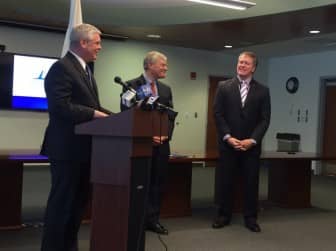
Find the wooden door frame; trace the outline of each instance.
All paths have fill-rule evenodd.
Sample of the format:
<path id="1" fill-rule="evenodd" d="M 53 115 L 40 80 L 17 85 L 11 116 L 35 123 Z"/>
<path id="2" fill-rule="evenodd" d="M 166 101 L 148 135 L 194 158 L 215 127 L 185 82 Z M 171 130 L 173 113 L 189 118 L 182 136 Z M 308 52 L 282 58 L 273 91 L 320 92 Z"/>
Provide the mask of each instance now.
<path id="1" fill-rule="evenodd" d="M 211 94 L 210 92 L 212 79 L 218 79 L 218 81 L 221 81 L 226 80 L 232 78 L 232 76 L 224 75 L 209 75 L 208 78 L 208 98 L 207 103 L 208 101 L 207 118 L 206 130 L 205 149 L 205 153 L 210 155 L 213 154 L 214 151 L 217 151 L 217 149 L 210 149 L 212 145 L 209 140 L 210 140 L 209 137 L 210 133 L 209 132 L 209 127 L 211 126 L 213 126 L 208 124 L 214 120 L 210 121 L 209 120 L 209 115 L 210 117 L 209 111 L 212 111 L 211 106 L 212 108 L 212 102 L 209 101 Z M 213 140 L 217 141 L 217 137 Z"/>
<path id="2" fill-rule="evenodd" d="M 319 106 L 318 124 L 317 135 L 317 153 L 322 155 L 323 151 L 323 144 L 324 130 L 325 112 L 326 92 L 327 86 L 329 82 L 336 82 L 336 76 L 326 76 L 320 78 L 320 83 Z"/>

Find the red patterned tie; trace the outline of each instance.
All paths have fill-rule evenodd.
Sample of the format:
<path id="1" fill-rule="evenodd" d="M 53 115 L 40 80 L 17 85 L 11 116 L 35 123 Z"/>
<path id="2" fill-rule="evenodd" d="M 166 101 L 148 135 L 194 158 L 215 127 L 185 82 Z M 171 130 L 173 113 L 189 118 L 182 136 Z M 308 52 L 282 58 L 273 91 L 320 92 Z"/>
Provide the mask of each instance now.
<path id="1" fill-rule="evenodd" d="M 156 89 L 155 82 L 152 82 L 150 83 L 152 96 L 156 96 Z"/>

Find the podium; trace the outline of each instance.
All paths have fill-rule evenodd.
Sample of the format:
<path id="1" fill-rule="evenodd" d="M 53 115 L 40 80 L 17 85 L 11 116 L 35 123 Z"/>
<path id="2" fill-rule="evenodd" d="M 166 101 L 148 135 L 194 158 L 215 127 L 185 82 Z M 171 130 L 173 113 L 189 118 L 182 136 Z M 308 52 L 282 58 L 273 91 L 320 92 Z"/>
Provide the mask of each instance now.
<path id="1" fill-rule="evenodd" d="M 93 184 L 92 205 L 91 236 L 90 251 L 143 251 L 145 244 L 145 232 L 144 225 L 147 194 L 150 175 L 152 148 L 152 137 L 155 135 L 168 135 L 168 119 L 167 114 L 157 111 L 144 111 L 137 108 L 133 108 L 123 112 L 115 114 L 105 118 L 93 120 L 76 126 L 76 134 L 92 135 L 91 172 L 91 181 Z"/>

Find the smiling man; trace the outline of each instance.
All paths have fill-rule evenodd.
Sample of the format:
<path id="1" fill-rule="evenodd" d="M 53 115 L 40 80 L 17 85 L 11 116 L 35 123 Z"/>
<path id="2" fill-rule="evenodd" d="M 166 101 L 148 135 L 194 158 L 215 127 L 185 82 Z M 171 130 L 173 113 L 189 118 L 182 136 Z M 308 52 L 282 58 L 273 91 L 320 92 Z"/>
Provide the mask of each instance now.
<path id="1" fill-rule="evenodd" d="M 162 192 L 163 185 L 166 179 L 170 149 L 169 142 L 172 136 L 174 126 L 174 122 L 176 114 L 168 112 L 168 136 L 153 136 L 152 143 L 152 160 L 150 174 L 150 179 L 147 199 L 147 203 L 145 224 L 145 228 L 156 233 L 167 235 L 168 231 L 159 221 Z M 173 101 L 171 88 L 159 80 L 166 78 L 168 68 L 168 64 L 167 57 L 163 54 L 157 51 L 151 51 L 146 54 L 143 63 L 144 73 L 140 76 L 127 82 L 129 86 L 136 90 L 138 94 L 141 93 L 141 99 L 152 96 L 153 97 L 158 97 L 158 102 L 168 107 L 173 108 Z M 129 108 L 121 104 L 121 109 L 122 111 Z"/>
<path id="2" fill-rule="evenodd" d="M 237 71 L 237 76 L 224 82 L 220 82 L 216 93 L 214 105 L 214 113 L 217 129 L 219 150 L 220 158 L 218 167 L 216 168 L 215 193 L 215 200 L 218 207 L 218 212 L 213 224 L 213 228 L 221 228 L 230 224 L 232 213 L 234 189 L 234 183 L 238 174 L 243 176 L 244 205 L 243 210 L 245 225 L 251 232 L 260 232 L 261 230 L 257 222 L 258 193 L 261 144 L 264 135 L 269 125 L 271 112 L 270 105 L 270 97 L 268 88 L 262 85 L 252 78 L 257 66 L 257 56 L 252 52 L 244 52 L 239 55 L 236 71 Z"/>
<path id="3" fill-rule="evenodd" d="M 91 146 L 91 136 L 75 135 L 75 126 L 80 123 L 108 116 L 109 111 L 101 107 L 98 96 L 97 86 L 94 78 L 89 69 L 87 64 L 97 59 L 97 55 L 101 48 L 100 30 L 89 24 L 82 24 L 73 28 L 70 38 L 70 49 L 65 56 L 52 65 L 45 79 L 45 90 L 48 102 L 49 121 L 40 153 L 49 157 L 51 176 L 51 188 L 46 208 L 42 244 L 41 251 L 78 251 L 77 238 L 83 212 L 87 204 L 90 188 L 90 168 Z"/>

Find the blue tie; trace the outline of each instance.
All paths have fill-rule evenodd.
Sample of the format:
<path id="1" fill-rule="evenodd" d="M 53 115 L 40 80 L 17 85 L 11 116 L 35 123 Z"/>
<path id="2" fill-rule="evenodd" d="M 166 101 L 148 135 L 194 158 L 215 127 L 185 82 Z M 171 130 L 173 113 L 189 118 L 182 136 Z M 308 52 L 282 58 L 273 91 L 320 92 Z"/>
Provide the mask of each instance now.
<path id="1" fill-rule="evenodd" d="M 92 80 L 92 74 L 90 69 L 88 65 L 86 65 L 85 69 L 87 77 L 88 77 L 91 89 L 93 87 Z"/>

